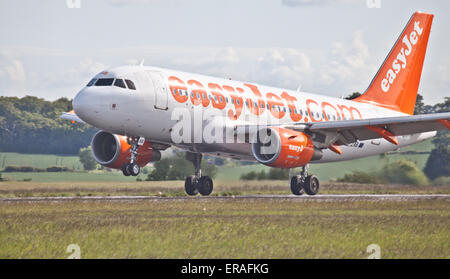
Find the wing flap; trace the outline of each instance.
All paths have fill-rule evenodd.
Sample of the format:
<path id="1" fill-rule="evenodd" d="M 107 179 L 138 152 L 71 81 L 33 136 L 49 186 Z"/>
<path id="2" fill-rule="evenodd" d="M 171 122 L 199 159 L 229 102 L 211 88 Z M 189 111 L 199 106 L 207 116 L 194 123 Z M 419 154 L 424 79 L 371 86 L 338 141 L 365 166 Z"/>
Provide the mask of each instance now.
<path id="1" fill-rule="evenodd" d="M 332 122 L 324 122 L 312 123 L 304 130 L 314 133 L 319 133 L 334 132 L 340 134 L 340 139 L 342 143 L 347 144 L 354 142 L 357 140 L 368 140 L 383 137 L 392 142 L 393 144 L 396 141 L 395 136 L 399 136 L 448 129 L 448 124 L 450 117 L 450 113 L 440 113 L 436 114 L 395 117 L 360 120 L 352 120 Z"/>

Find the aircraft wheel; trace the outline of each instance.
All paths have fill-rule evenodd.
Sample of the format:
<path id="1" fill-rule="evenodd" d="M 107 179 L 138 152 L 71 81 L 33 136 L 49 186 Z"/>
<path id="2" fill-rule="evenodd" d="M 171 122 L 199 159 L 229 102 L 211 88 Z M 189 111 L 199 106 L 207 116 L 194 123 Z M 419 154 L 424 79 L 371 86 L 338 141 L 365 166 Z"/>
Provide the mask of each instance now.
<path id="1" fill-rule="evenodd" d="M 309 195 L 315 195 L 318 193 L 319 189 L 319 181 L 317 177 L 313 175 L 306 177 L 303 187 L 304 185 L 305 192 Z"/>
<path id="2" fill-rule="evenodd" d="M 301 177 L 300 175 L 296 175 L 291 178 L 291 180 L 290 185 L 292 194 L 299 196 L 304 194 L 305 191 L 301 182 Z"/>
<path id="3" fill-rule="evenodd" d="M 198 183 L 198 178 L 197 180 L 196 176 L 188 176 L 185 181 L 185 190 L 188 195 L 193 196 L 197 195 L 199 191 L 197 187 Z"/>
<path id="4" fill-rule="evenodd" d="M 213 190 L 213 180 L 208 176 L 203 176 L 199 179 L 198 186 L 198 190 L 202 196 L 207 196 L 211 194 Z"/>
<path id="5" fill-rule="evenodd" d="M 132 163 L 134 164 L 128 164 L 128 169 L 129 169 L 132 176 L 136 176 L 139 175 L 140 171 L 140 166 L 136 163 Z"/>
<path id="6" fill-rule="evenodd" d="M 130 176 L 131 174 L 131 170 L 128 163 L 124 163 L 126 164 L 123 164 L 122 169 L 123 174 L 126 176 Z"/>

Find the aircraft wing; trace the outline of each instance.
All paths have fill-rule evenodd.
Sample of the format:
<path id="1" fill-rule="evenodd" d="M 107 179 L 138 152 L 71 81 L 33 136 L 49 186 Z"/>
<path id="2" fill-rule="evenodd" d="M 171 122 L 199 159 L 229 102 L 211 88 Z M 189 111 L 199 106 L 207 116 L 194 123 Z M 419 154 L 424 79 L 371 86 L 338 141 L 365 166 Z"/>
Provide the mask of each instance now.
<path id="1" fill-rule="evenodd" d="M 351 120 L 324 122 L 299 123 L 272 125 L 266 125 L 269 127 L 277 126 L 303 132 L 310 135 L 312 140 L 320 147 L 325 148 L 331 145 L 343 145 L 353 143 L 359 140 L 367 140 L 379 138 L 384 138 L 394 144 L 397 144 L 396 136 L 398 136 L 442 130 L 446 129 L 450 129 L 450 112 L 442 113 L 419 115 L 381 118 L 370 119 Z M 263 126 L 259 126 L 261 129 Z"/>
<path id="2" fill-rule="evenodd" d="M 60 118 L 71 121 L 73 122 L 71 123 L 75 122 L 82 123 L 86 123 L 78 117 L 74 111 L 75 110 L 70 110 L 72 111 L 62 113 L 60 117 Z"/>

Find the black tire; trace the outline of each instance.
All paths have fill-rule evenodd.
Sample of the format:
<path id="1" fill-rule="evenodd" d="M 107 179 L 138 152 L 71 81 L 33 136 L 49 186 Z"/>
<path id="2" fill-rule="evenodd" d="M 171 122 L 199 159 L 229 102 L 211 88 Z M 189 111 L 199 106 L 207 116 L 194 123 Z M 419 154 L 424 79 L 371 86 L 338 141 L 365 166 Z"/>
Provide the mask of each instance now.
<path id="1" fill-rule="evenodd" d="M 130 164 L 127 163 L 123 164 L 122 168 L 122 171 L 124 175 L 125 176 L 130 176 L 131 174 L 130 167 L 129 169 L 129 165 Z"/>
<path id="2" fill-rule="evenodd" d="M 213 190 L 213 180 L 208 176 L 203 176 L 199 179 L 198 186 L 198 190 L 202 196 L 207 196 L 211 194 Z"/>
<path id="3" fill-rule="evenodd" d="M 309 195 L 316 195 L 319 191 L 319 181 L 317 177 L 313 175 L 310 175 L 312 176 L 308 176 L 305 180 L 304 187 L 305 192 Z"/>
<path id="4" fill-rule="evenodd" d="M 193 196 L 197 195 L 198 193 L 199 192 L 197 187 L 198 183 L 197 178 L 194 176 L 190 176 L 186 178 L 185 183 L 185 190 L 188 195 Z"/>
<path id="5" fill-rule="evenodd" d="M 290 186 L 292 194 L 299 196 L 304 194 L 305 191 L 301 182 L 301 177 L 300 175 L 296 175 L 291 178 Z"/>
<path id="6" fill-rule="evenodd" d="M 132 176 L 136 176 L 139 175 L 140 171 L 140 166 L 136 163 L 132 163 L 134 164 L 129 164 L 128 168 L 130 173 L 131 173 Z"/>

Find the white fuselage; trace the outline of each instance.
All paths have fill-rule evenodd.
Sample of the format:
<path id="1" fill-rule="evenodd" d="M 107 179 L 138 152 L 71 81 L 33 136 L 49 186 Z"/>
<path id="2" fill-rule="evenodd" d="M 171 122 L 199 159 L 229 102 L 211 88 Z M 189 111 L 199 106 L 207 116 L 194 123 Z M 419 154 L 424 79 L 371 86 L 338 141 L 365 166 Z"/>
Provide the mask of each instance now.
<path id="1" fill-rule="evenodd" d="M 82 89 L 75 98 L 73 103 L 76 114 L 86 122 L 100 129 L 122 135 L 142 136 L 153 142 L 174 145 L 184 149 L 243 160 L 254 160 L 250 144 L 231 142 L 208 142 L 202 134 L 210 132 L 209 126 L 221 126 L 233 129 L 236 125 L 261 123 L 276 124 L 301 123 L 389 117 L 407 115 L 400 112 L 368 104 L 341 99 L 243 82 L 146 66 L 125 66 L 111 69 L 96 75 L 96 79 L 112 78 L 133 80 L 137 90 L 115 86 L 89 86 Z M 311 163 L 319 163 L 346 160 L 380 154 L 422 141 L 434 136 L 435 132 L 398 136 L 399 145 L 394 145 L 383 139 L 368 140 L 341 147 L 342 155 L 337 154 L 328 149 L 324 149 L 322 158 Z M 190 125 L 184 125 L 190 134 L 190 142 L 174 142 L 173 131 L 181 121 L 180 114 L 185 122 L 188 113 Z"/>

